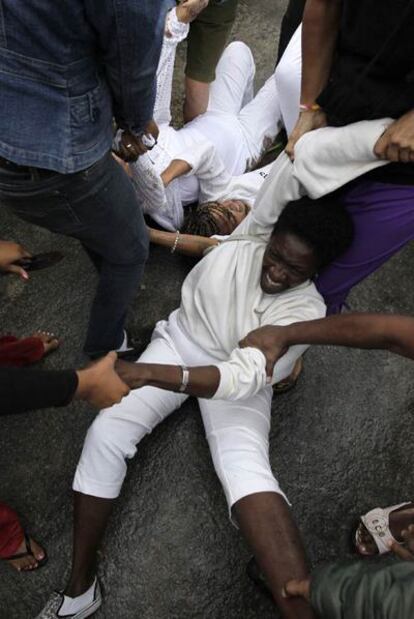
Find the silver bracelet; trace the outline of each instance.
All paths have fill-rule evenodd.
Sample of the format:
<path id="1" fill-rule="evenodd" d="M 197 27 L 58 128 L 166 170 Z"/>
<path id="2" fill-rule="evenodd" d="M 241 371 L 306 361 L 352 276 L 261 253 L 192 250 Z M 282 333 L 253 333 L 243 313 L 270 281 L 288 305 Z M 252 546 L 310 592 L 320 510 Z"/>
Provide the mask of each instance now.
<path id="1" fill-rule="evenodd" d="M 180 232 L 178 229 L 176 233 L 176 239 L 175 237 L 174 243 L 171 249 L 171 252 L 169 253 L 173 254 L 176 250 L 180 236 Z"/>
<path id="2" fill-rule="evenodd" d="M 178 390 L 180 392 L 185 392 L 189 382 L 189 376 L 190 378 L 189 369 L 185 366 L 181 366 L 182 374 L 182 379 L 181 384 Z"/>

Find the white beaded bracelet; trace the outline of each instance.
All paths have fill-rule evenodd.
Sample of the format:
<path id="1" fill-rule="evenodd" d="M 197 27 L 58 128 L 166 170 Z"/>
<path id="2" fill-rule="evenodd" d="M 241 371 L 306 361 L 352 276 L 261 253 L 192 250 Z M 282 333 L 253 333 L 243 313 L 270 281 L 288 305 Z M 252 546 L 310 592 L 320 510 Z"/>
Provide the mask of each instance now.
<path id="1" fill-rule="evenodd" d="M 171 249 L 171 252 L 169 253 L 173 254 L 176 250 L 180 236 L 180 231 L 177 230 L 176 235 L 176 239 L 175 237 L 174 243 Z"/>

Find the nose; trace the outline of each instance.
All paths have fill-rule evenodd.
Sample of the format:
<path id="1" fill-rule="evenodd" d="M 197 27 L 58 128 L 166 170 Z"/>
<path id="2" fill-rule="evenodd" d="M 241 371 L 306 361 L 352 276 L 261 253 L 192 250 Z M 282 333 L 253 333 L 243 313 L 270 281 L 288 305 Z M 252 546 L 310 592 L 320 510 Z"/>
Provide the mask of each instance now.
<path id="1" fill-rule="evenodd" d="M 238 201 L 234 203 L 235 205 L 235 210 L 239 213 L 243 212 L 244 210 L 244 206 L 242 202 Z"/>
<path id="2" fill-rule="evenodd" d="M 274 282 L 278 282 L 280 283 L 287 284 L 288 280 L 288 274 L 286 270 L 283 265 L 279 263 L 274 263 L 276 264 L 272 264 L 269 268 L 269 274 L 271 278 Z"/>

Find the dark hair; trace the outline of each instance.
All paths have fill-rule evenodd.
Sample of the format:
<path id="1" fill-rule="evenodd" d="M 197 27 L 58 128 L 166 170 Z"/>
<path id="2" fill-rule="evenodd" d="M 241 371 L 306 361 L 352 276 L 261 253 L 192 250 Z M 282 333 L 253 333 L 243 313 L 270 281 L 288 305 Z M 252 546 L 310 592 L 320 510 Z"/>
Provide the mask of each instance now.
<path id="1" fill-rule="evenodd" d="M 336 194 L 332 194 L 316 200 L 305 197 L 289 203 L 282 212 L 273 229 L 272 235 L 282 232 L 288 232 L 295 235 L 312 248 L 316 256 L 319 269 L 326 266 L 346 251 L 352 243 L 354 235 L 354 226 L 352 220 Z"/>
<path id="2" fill-rule="evenodd" d="M 198 204 L 188 209 L 185 215 L 183 224 L 180 231 L 183 233 L 209 237 L 215 235 L 220 234 L 219 218 L 214 217 L 214 213 L 220 214 L 222 218 L 224 217 L 229 219 L 230 215 L 226 208 L 225 210 L 219 202 L 208 202 L 203 204 Z"/>

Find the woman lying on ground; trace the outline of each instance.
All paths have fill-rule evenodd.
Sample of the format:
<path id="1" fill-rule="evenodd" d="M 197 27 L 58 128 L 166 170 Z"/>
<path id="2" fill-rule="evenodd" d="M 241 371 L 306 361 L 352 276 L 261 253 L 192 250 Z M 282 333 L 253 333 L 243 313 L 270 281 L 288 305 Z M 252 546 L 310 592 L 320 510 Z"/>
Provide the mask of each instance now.
<path id="1" fill-rule="evenodd" d="M 289 374 L 303 347 L 289 349 L 276 367 L 272 379 L 267 382 L 264 355 L 255 348 L 240 349 L 237 343 L 250 328 L 267 323 L 282 325 L 324 315 L 325 307 L 310 278 L 323 265 L 345 250 L 352 238 L 352 224 L 341 206 L 326 199 L 318 201 L 300 197 L 308 193 L 317 198 L 368 169 L 381 165 L 372 154 L 372 145 L 383 130 L 382 123 L 361 123 L 355 130 L 366 147 L 359 155 L 358 167 L 352 163 L 356 157 L 354 135 L 348 136 L 340 153 L 336 147 L 342 131 L 329 129 L 322 160 L 308 156 L 314 136 L 307 136 L 300 146 L 307 152 L 292 165 L 285 153 L 279 158 L 261 191 L 255 208 L 238 228 L 238 234 L 216 248 L 193 268 L 183 284 L 180 308 L 156 326 L 151 343 L 136 364 L 120 363 L 119 371 L 134 391 L 118 405 L 101 412 L 89 430 L 75 476 L 75 536 L 71 577 L 63 594 L 54 594 L 37 619 L 51 619 L 70 614 L 75 619 L 93 614 L 101 604 L 101 594 L 96 575 L 96 555 L 115 500 L 119 496 L 126 473 L 126 459 L 134 457 L 139 442 L 158 424 L 181 405 L 190 395 L 197 396 L 216 470 L 225 491 L 230 513 L 256 555 L 284 617 L 306 619 L 313 617 L 311 609 L 300 602 L 284 600 L 280 590 L 289 578 L 305 577 L 307 570 L 299 533 L 294 524 L 283 493 L 271 470 L 268 451 L 272 391 L 271 385 Z M 371 153 L 371 161 L 364 161 L 366 152 Z"/>
<path id="2" fill-rule="evenodd" d="M 154 111 L 154 119 L 159 127 L 158 142 L 152 149 L 130 164 L 130 170 L 139 200 L 145 210 L 159 225 L 169 230 L 176 230 L 182 227 L 185 206 L 200 201 L 200 179 L 194 171 L 190 175 L 177 174 L 172 163 L 176 160 L 185 160 L 196 149 L 201 162 L 205 159 L 202 173 L 208 173 L 211 178 L 220 174 L 222 168 L 230 175 L 240 176 L 258 162 L 265 149 L 273 142 L 281 127 L 282 108 L 276 88 L 273 74 L 253 99 L 254 61 L 250 50 L 243 42 L 233 42 L 225 50 L 217 66 L 215 81 L 211 84 L 208 111 L 178 130 L 171 126 L 171 91 L 176 47 L 187 35 L 189 18 L 183 5 L 170 11 L 167 17 L 166 30 L 157 76 L 157 94 Z M 283 119 L 292 129 L 296 119 L 295 114 L 290 120 Z M 290 106 L 285 102 L 283 114 L 289 116 Z M 211 149 L 216 151 L 217 157 L 211 156 Z M 290 65 L 289 53 L 287 49 L 286 58 Z"/>
<path id="3" fill-rule="evenodd" d="M 245 218 L 253 207 L 255 200 L 264 181 L 269 174 L 273 164 L 264 167 L 238 176 L 232 176 L 226 170 L 213 145 L 206 143 L 193 150 L 186 160 L 174 160 L 162 175 L 164 183 L 168 185 L 172 180 L 190 172 L 196 175 L 199 181 L 200 189 L 199 197 L 201 202 L 197 207 L 187 209 L 180 229 L 175 232 L 163 231 L 150 228 L 150 238 L 151 242 L 170 248 L 174 252 L 197 257 L 201 257 L 206 249 L 219 244 L 220 237 L 224 238 L 231 234 L 235 229 Z"/>
<path id="4" fill-rule="evenodd" d="M 344 608 L 352 619 L 376 619 L 380 617 L 397 617 L 401 619 L 411 619 L 414 602 L 414 593 L 412 585 L 414 573 L 414 565 L 398 564 L 394 566 L 367 565 L 361 562 L 348 565 L 329 565 L 316 571 L 310 580 L 288 583 L 286 588 L 290 596 L 301 595 L 310 600 L 322 618 L 331 619 L 343 617 Z M 258 347 L 266 357 L 268 376 L 272 375 L 273 366 L 289 347 L 297 345 L 329 345 L 382 350 L 386 350 L 414 360 L 414 319 L 407 316 L 372 314 L 334 315 L 325 319 L 291 324 L 283 327 L 266 326 L 248 334 L 239 344 L 243 347 Z M 372 556 L 392 551 L 403 560 L 414 560 L 414 502 L 408 502 L 385 508 L 375 508 L 363 516 L 355 534 L 355 546 L 358 553 L 364 556 Z M 250 573 L 261 583 L 260 576 L 251 569 Z"/>

